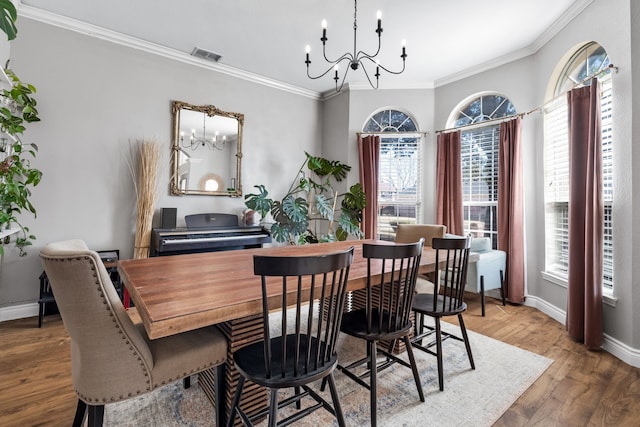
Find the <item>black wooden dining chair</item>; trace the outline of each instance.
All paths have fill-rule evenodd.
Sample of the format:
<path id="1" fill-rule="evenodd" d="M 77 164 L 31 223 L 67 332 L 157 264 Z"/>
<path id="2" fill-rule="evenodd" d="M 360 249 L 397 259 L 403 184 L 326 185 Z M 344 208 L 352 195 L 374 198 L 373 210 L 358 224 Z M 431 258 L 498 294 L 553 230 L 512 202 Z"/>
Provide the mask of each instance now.
<path id="1" fill-rule="evenodd" d="M 339 365 L 338 369 L 359 384 L 370 390 L 370 410 L 371 426 L 377 426 L 377 373 L 395 363 L 411 368 L 421 402 L 425 400 L 409 337 L 412 327 L 410 316 L 414 297 L 416 280 L 424 243 L 424 238 L 417 242 L 406 244 L 363 244 L 363 257 L 367 259 L 367 276 L 365 306 L 344 314 L 341 331 L 347 334 L 367 341 L 367 355 L 347 366 Z M 393 354 L 393 350 L 398 339 L 403 339 L 409 360 L 409 363 Z M 368 366 L 364 372 L 356 373 L 357 368 L 365 364 Z M 380 342 L 389 343 L 387 351 L 381 347 Z M 381 354 L 385 357 L 377 362 L 377 354 Z M 381 270 L 381 275 L 374 274 Z M 364 380 L 368 375 L 369 381 Z"/>
<path id="2" fill-rule="evenodd" d="M 298 420 L 320 408 L 324 408 L 335 416 L 340 427 L 345 424 L 336 389 L 333 372 L 337 364 L 337 354 L 335 348 L 344 309 L 349 268 L 353 259 L 354 247 L 347 251 L 317 256 L 284 257 L 270 256 L 254 256 L 254 273 L 261 276 L 263 315 L 264 339 L 236 351 L 233 356 L 235 365 L 240 374 L 231 412 L 227 426 L 233 426 L 236 414 L 240 416 L 245 425 L 251 425 L 268 415 L 268 426 L 284 426 Z M 246 379 L 271 390 L 268 408 L 255 414 L 244 410 L 238 405 Z M 307 385 L 324 378 L 328 380 L 333 406 Z M 282 420 L 278 421 L 278 409 L 295 404 L 296 408 Z M 293 396 L 278 400 L 279 389 L 290 388 L 294 390 Z M 281 293 L 282 297 L 276 298 L 269 296 Z"/>
<path id="3" fill-rule="evenodd" d="M 413 310 L 415 314 L 415 334 L 412 340 L 413 346 L 437 357 L 439 386 L 440 391 L 444 391 L 442 341 L 451 338 L 464 342 L 471 367 L 475 369 L 472 353 L 462 314 L 467 307 L 464 301 L 464 295 L 471 238 L 434 238 L 431 245 L 436 251 L 436 265 L 441 265 L 440 280 L 436 281 L 433 292 L 417 294 L 413 302 Z M 441 331 L 441 318 L 447 316 L 457 316 L 462 334 L 462 338 L 450 333 Z M 433 318 L 436 326 L 428 326 L 424 324 L 425 316 Z M 423 344 L 424 339 L 435 334 L 435 338 L 427 344 Z M 436 351 L 432 350 L 435 345 Z"/>

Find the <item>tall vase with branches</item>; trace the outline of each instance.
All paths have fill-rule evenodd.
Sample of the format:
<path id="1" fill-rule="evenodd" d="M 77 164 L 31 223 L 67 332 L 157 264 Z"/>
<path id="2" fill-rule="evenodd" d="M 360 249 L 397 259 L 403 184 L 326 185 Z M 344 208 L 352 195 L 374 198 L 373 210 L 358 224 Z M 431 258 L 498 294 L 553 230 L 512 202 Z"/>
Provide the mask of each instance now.
<path id="1" fill-rule="evenodd" d="M 159 192 L 157 183 L 160 152 L 158 142 L 151 140 L 137 141 L 138 161 L 137 176 L 134 180 L 137 199 L 137 206 L 136 229 L 134 243 L 134 259 L 148 258 L 150 251 L 150 239 L 152 228 L 153 217 Z"/>

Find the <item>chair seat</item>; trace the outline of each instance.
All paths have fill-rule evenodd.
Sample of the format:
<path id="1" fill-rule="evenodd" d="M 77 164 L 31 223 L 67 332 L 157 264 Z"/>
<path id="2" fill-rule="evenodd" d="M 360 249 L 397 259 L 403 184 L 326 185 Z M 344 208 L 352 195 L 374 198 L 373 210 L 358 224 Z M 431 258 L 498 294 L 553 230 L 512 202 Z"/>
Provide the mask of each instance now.
<path id="1" fill-rule="evenodd" d="M 413 311 L 434 317 L 440 317 L 454 315 L 464 312 L 467 307 L 466 303 L 462 302 L 461 305 L 450 310 L 444 310 L 443 307 L 449 307 L 451 300 L 448 296 L 440 295 L 437 296 L 437 301 L 436 308 L 434 311 L 433 294 L 415 294 L 413 305 Z"/>
<path id="2" fill-rule="evenodd" d="M 298 374 L 294 374 L 295 362 L 294 357 L 297 346 L 295 334 L 288 334 L 286 338 L 286 360 L 284 368 L 284 376 L 278 374 L 283 371 L 282 360 L 282 337 L 272 338 L 271 343 L 272 362 L 271 369 L 274 374 L 270 379 L 265 369 L 264 356 L 264 346 L 263 341 L 257 342 L 242 348 L 234 353 L 234 360 L 237 369 L 253 382 L 271 388 L 288 388 L 306 384 L 326 376 L 327 372 L 333 371 L 337 364 L 337 354 L 335 353 L 330 357 L 330 362 L 320 368 L 304 372 L 306 355 L 302 352 L 298 356 L 297 370 Z M 303 334 L 300 338 L 299 349 L 307 349 L 307 339 Z M 317 340 L 312 338 L 310 348 L 310 354 L 316 354 Z M 320 348 L 320 354 L 324 353 L 324 349 Z"/>
<path id="3" fill-rule="evenodd" d="M 220 364 L 226 360 L 227 354 L 227 346 L 225 337 L 216 326 L 207 327 L 159 339 L 149 339 L 142 324 L 138 322 L 136 326 L 147 343 L 153 357 L 154 365 L 151 371 L 152 386 L 157 387 Z M 185 371 L 185 366 L 192 366 L 191 370 Z M 185 363 L 186 359 L 190 363 Z"/>
<path id="4" fill-rule="evenodd" d="M 411 320 L 395 329 L 389 327 L 390 317 L 388 312 L 382 312 L 382 328 L 379 327 L 380 313 L 376 308 L 372 310 L 371 332 L 367 332 L 368 324 L 366 309 L 364 308 L 344 313 L 342 322 L 341 331 L 349 335 L 366 340 L 382 341 L 395 339 L 404 336 L 411 330 L 412 326 Z M 391 319 L 395 322 L 395 318 Z M 394 331 L 392 332 L 384 332 L 386 331 Z"/>

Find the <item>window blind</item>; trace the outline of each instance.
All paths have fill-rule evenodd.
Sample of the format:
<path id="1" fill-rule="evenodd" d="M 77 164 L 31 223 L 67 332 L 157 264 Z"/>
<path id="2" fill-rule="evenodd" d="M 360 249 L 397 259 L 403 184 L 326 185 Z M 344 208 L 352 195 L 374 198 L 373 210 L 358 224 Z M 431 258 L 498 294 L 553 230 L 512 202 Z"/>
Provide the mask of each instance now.
<path id="1" fill-rule="evenodd" d="M 496 124 L 461 132 L 461 163 L 463 190 L 463 206 L 465 234 L 471 233 L 475 237 L 491 237 L 494 249 L 497 248 L 497 211 L 498 189 L 499 128 Z"/>
<path id="2" fill-rule="evenodd" d="M 544 111 L 544 135 L 545 145 L 544 149 L 545 245 L 545 271 L 566 280 L 568 273 L 568 239 L 569 165 L 568 134 L 568 114 L 566 97 L 560 96 L 547 105 Z M 611 290 L 613 287 L 613 256 L 614 252 L 613 239 L 613 176 L 612 89 L 611 75 L 607 74 L 600 77 L 601 91 L 602 134 L 603 199 L 604 203 L 603 288 Z"/>

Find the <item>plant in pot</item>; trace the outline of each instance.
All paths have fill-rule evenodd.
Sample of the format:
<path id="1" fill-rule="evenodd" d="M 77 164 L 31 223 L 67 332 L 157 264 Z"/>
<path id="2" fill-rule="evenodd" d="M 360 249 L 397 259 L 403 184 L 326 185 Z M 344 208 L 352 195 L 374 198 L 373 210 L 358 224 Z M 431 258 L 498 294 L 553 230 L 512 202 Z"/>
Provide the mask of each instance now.
<path id="1" fill-rule="evenodd" d="M 21 256 L 27 255 L 23 247 L 30 245 L 35 237 L 29 233 L 29 228 L 20 223 L 18 217 L 24 210 L 36 215 L 36 210 L 30 200 L 31 194 L 30 189 L 40 182 L 42 175 L 41 171 L 31 167 L 31 159 L 36 157 L 37 148 L 36 144 L 25 144 L 21 142 L 20 137 L 25 130 L 25 124 L 39 121 L 38 113 L 33 95 L 36 91 L 35 86 L 22 82 L 10 69 L 6 68 L 0 72 L 0 80 L 4 79 L 0 88 L 0 232 L 11 229 L 16 225 L 19 233 L 16 239 L 16 244 L 20 251 Z M 15 7 L 10 0 L 0 0 L 0 28 L 7 36 L 10 41 L 16 36 L 15 20 L 17 16 Z M 0 244 L 0 255 L 4 253 L 3 243 L 8 243 L 9 235 Z"/>
<path id="2" fill-rule="evenodd" d="M 278 242 L 286 242 L 290 244 L 302 244 L 345 240 L 350 236 L 362 238 L 363 234 L 360 228 L 362 213 L 366 203 L 364 191 L 358 182 L 343 193 L 338 193 L 334 184 L 343 181 L 351 167 L 341 162 L 313 156 L 305 152 L 306 157 L 283 198 L 279 200 L 271 199 L 265 185 L 256 185 L 258 193 L 245 195 L 245 207 L 257 211 L 264 220 L 269 213 L 273 219 L 270 230 L 272 237 Z"/>

